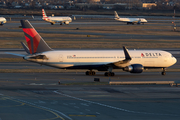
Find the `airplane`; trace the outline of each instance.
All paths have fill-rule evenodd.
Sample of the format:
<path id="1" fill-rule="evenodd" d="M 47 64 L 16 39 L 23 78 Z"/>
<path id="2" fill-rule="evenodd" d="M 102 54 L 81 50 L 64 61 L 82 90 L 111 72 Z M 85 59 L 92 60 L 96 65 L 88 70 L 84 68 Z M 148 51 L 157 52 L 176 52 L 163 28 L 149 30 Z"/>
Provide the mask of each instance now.
<path id="1" fill-rule="evenodd" d="M 125 47 L 123 45 L 123 50 L 55 50 L 51 49 L 48 45 L 38 33 L 28 20 L 21 20 L 22 29 L 23 29 L 28 47 L 22 42 L 21 43 L 23 47 L 27 54 L 28 55 L 24 55 L 13 53 L 7 53 L 10 54 L 20 56 L 24 59 L 28 61 L 37 63 L 43 65 L 49 66 L 62 69 L 87 69 L 90 71 L 86 71 L 86 75 L 93 75 L 97 74 L 92 70 L 104 71 L 108 71 L 103 75 L 108 76 L 112 76 L 116 75 L 111 71 L 114 69 L 121 69 L 128 72 L 133 73 L 142 73 L 144 70 L 149 69 L 153 69 L 160 68 L 164 71 L 162 71 L 162 75 L 166 75 L 166 68 L 171 66 L 177 62 L 176 58 L 172 56 L 172 54 L 168 52 L 160 50 L 129 50 Z"/>
<path id="2" fill-rule="evenodd" d="M 147 23 L 147 20 L 144 18 L 120 18 L 117 13 L 118 12 L 114 11 L 115 17 L 114 19 L 120 21 L 128 23 L 126 24 L 130 24 L 134 25 L 136 22 L 136 24 L 140 24 L 143 23 L 141 24 Z"/>
<path id="3" fill-rule="evenodd" d="M 43 17 L 42 19 L 47 22 L 50 22 L 52 26 L 53 25 L 56 23 L 60 23 L 61 26 L 63 23 L 67 25 L 69 25 L 69 22 L 73 22 L 72 21 L 71 17 L 47 17 L 47 16 L 44 9 L 42 9 L 42 13 Z"/>
<path id="4" fill-rule="evenodd" d="M 3 24 L 7 22 L 5 18 L 4 17 L 0 17 L 0 25 L 5 25 Z"/>

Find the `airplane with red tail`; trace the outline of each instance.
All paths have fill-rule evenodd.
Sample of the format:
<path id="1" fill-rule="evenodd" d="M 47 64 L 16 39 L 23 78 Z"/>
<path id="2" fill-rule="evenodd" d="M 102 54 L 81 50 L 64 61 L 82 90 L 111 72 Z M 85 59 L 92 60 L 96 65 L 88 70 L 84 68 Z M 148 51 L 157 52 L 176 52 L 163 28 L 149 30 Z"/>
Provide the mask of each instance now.
<path id="1" fill-rule="evenodd" d="M 141 73 L 146 69 L 154 69 L 161 68 L 162 70 L 162 75 L 166 75 L 166 68 L 171 66 L 175 64 L 177 60 L 173 57 L 171 53 L 165 51 L 159 50 L 129 50 L 125 47 L 123 45 L 123 50 L 55 50 L 51 49 L 30 23 L 28 20 L 21 20 L 22 27 L 25 35 L 26 40 L 28 47 L 22 42 L 21 44 L 27 53 L 27 55 L 23 55 L 11 53 L 10 54 L 21 56 L 26 60 L 32 62 L 34 62 L 40 64 L 62 69 L 88 69 L 88 70 L 85 75 L 93 75 L 97 74 L 92 70 L 105 71 L 106 71 L 104 75 L 107 76 L 114 76 L 115 74 L 114 75 L 113 69 L 121 69 L 128 72 L 133 73 Z"/>
<path id="2" fill-rule="evenodd" d="M 53 25 L 56 23 L 60 23 L 60 25 L 64 24 L 69 25 L 70 21 L 71 23 L 72 21 L 71 17 L 53 17 L 55 16 L 48 17 L 46 14 L 44 9 L 42 9 L 42 13 L 43 17 L 42 19 L 47 22 L 50 22 L 52 26 Z"/>

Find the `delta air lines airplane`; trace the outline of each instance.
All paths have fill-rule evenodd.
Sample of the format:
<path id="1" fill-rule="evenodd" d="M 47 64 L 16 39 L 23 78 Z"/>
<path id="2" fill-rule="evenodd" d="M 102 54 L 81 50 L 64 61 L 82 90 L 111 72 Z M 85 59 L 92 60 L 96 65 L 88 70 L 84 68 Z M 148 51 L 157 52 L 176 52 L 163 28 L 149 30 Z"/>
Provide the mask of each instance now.
<path id="1" fill-rule="evenodd" d="M 118 12 L 114 11 L 115 17 L 114 19 L 122 22 L 126 22 L 128 24 L 133 24 L 133 26 L 136 22 L 136 24 L 140 24 L 143 23 L 141 24 L 147 23 L 147 20 L 143 18 L 120 18 L 117 13 Z"/>
<path id="2" fill-rule="evenodd" d="M 47 17 L 47 16 L 44 9 L 42 9 L 42 13 L 43 17 L 42 19 L 47 22 L 50 22 L 52 26 L 53 25 L 56 23 L 60 23 L 61 26 L 63 23 L 68 25 L 70 21 L 71 23 L 72 21 L 73 20 L 69 17 Z"/>
<path id="3" fill-rule="evenodd" d="M 172 54 L 168 52 L 159 50 L 127 50 L 126 47 L 123 47 L 123 50 L 55 50 L 51 49 L 30 23 L 28 20 L 21 20 L 22 27 L 25 35 L 26 40 L 28 47 L 23 43 L 21 43 L 23 47 L 27 53 L 27 55 L 24 55 L 9 53 L 10 54 L 21 56 L 26 60 L 32 62 L 38 63 L 40 64 L 58 68 L 63 69 L 86 69 L 90 70 L 86 72 L 86 75 L 95 75 L 95 71 L 92 70 L 105 71 L 106 71 L 104 75 L 107 76 L 113 76 L 115 75 L 113 71 L 113 69 L 122 69 L 125 71 L 132 73 L 141 73 L 146 69 L 150 69 L 161 68 L 162 70 L 162 75 L 165 75 L 165 71 L 167 67 L 171 66 L 176 63 L 176 58 L 172 56 Z"/>

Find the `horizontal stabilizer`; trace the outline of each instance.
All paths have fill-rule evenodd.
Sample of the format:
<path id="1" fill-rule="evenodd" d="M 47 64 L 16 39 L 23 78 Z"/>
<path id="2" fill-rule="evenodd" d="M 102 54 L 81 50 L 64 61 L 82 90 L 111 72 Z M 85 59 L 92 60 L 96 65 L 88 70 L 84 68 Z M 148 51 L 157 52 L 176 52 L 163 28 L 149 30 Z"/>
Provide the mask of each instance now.
<path id="1" fill-rule="evenodd" d="M 16 55 L 14 56 L 24 57 L 25 55 L 13 53 L 5 52 L 7 54 Z"/>
<path id="2" fill-rule="evenodd" d="M 23 47 L 26 52 L 26 53 L 30 54 L 28 47 L 22 42 L 21 43 Z"/>

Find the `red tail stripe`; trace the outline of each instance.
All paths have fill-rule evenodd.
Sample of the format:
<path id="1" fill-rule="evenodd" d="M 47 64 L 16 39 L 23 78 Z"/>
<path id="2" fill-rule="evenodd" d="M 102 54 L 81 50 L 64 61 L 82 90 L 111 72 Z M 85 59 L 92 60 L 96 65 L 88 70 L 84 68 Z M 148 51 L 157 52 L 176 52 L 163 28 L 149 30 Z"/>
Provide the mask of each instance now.
<path id="1" fill-rule="evenodd" d="M 33 43 L 33 49 L 34 53 L 36 53 L 39 43 L 41 39 L 41 38 L 37 32 L 35 32 L 37 31 L 32 28 L 23 28 L 23 31 L 27 34 L 32 37 Z M 31 55 L 32 53 L 32 44 L 31 46 L 32 41 L 26 36 L 25 37 L 29 48 Z"/>

